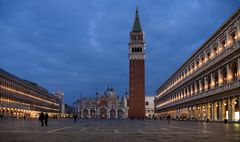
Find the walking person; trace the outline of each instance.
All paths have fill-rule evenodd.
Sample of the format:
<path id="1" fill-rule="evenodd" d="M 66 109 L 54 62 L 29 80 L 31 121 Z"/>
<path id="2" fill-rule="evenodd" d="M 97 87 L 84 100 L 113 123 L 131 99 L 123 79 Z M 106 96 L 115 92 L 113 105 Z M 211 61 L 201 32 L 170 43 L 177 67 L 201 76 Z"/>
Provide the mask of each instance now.
<path id="1" fill-rule="evenodd" d="M 0 120 L 3 120 L 3 115 L 4 114 L 0 113 Z"/>
<path id="2" fill-rule="evenodd" d="M 77 116 L 78 115 L 74 114 L 74 121 L 76 124 L 77 120 Z"/>
<path id="3" fill-rule="evenodd" d="M 43 124 L 44 118 L 44 113 L 42 111 L 39 116 L 39 121 L 40 121 L 42 126 L 44 126 L 44 122 Z"/>
<path id="4" fill-rule="evenodd" d="M 167 117 L 168 123 L 170 125 L 171 118 L 170 113 Z"/>
<path id="5" fill-rule="evenodd" d="M 48 126 L 48 113 L 46 113 L 44 119 L 45 122 L 45 126 Z"/>

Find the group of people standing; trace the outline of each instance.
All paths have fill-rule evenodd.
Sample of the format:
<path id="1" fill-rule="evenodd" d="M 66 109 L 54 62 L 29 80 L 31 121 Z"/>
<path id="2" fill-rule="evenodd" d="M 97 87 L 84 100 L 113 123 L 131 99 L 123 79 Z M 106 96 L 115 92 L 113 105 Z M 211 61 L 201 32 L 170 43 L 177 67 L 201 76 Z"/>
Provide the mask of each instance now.
<path id="1" fill-rule="evenodd" d="M 45 123 L 45 126 L 48 126 L 48 113 L 45 113 L 45 116 L 43 112 L 41 112 L 39 116 L 39 121 L 40 121 L 42 126 L 44 126 Z"/>

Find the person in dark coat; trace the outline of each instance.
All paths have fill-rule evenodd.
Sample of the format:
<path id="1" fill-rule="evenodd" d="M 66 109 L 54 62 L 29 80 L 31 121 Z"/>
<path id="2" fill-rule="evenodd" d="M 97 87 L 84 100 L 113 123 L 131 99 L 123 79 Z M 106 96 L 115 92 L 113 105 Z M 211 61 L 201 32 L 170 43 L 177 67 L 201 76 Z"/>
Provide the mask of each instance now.
<path id="1" fill-rule="evenodd" d="M 171 118 L 170 113 L 167 117 L 167 119 L 170 126 L 170 124 Z"/>
<path id="2" fill-rule="evenodd" d="M 74 121 L 76 124 L 77 120 L 77 116 L 78 115 L 74 114 Z"/>
<path id="3" fill-rule="evenodd" d="M 4 115 L 1 113 L 0 114 L 0 120 L 3 120 Z"/>
<path id="4" fill-rule="evenodd" d="M 43 124 L 44 118 L 44 113 L 42 111 L 39 116 L 39 121 L 41 121 L 41 125 L 44 126 L 44 122 Z"/>
<path id="5" fill-rule="evenodd" d="M 48 113 L 46 113 L 44 119 L 45 122 L 45 126 L 48 126 Z"/>

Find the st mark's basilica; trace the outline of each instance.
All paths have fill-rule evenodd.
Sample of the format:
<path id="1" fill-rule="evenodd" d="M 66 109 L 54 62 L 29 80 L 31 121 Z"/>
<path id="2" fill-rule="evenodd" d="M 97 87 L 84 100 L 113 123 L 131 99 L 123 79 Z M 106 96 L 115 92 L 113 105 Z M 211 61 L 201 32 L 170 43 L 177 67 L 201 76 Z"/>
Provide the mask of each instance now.
<path id="1" fill-rule="evenodd" d="M 108 87 L 102 94 L 97 91 L 95 97 L 82 97 L 74 103 L 74 112 L 79 116 L 77 117 L 86 118 L 92 118 L 111 119 L 116 119 L 127 118 L 128 116 L 128 109 L 127 105 L 128 95 L 126 91 L 123 97 L 119 97 L 113 87 Z"/>

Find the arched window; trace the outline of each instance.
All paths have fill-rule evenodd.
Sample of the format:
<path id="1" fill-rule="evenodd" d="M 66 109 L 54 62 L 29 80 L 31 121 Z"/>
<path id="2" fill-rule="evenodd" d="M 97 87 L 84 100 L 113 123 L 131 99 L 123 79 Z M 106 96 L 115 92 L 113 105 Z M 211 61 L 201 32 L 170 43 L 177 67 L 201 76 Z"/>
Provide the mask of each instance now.
<path id="1" fill-rule="evenodd" d="M 148 106 L 149 104 L 148 100 L 147 102 L 146 100 L 145 105 Z"/>

